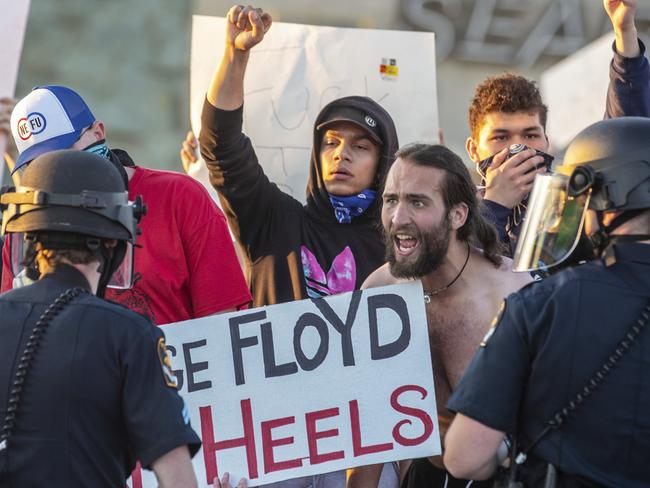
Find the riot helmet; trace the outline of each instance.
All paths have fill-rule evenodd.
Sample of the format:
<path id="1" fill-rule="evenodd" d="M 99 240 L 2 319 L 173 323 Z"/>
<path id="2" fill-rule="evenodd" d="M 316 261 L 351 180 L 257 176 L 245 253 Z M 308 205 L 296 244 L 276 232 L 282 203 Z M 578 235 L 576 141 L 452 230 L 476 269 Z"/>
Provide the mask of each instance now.
<path id="1" fill-rule="evenodd" d="M 58 250 L 88 250 L 98 259 L 100 276 L 98 294 L 102 295 L 106 287 L 127 288 L 131 285 L 133 272 L 133 248 L 137 234 L 137 225 L 146 211 L 139 197 L 133 202 L 129 202 L 127 190 L 120 174 L 112 164 L 102 157 L 86 152 L 71 150 L 61 150 L 47 153 L 36 158 L 26 167 L 19 187 L 4 190 L 0 198 L 0 204 L 3 212 L 2 233 L 7 233 L 10 244 L 10 253 L 14 277 L 23 271 L 33 280 L 39 278 L 35 262 L 37 242 L 45 249 Z M 109 247 L 104 244 L 108 239 L 117 241 L 116 247 Z"/>
<path id="2" fill-rule="evenodd" d="M 584 129 L 569 144 L 562 163 L 553 174 L 537 175 L 515 254 L 514 271 L 526 271 L 549 268 L 561 264 L 571 256 L 580 242 L 588 238 L 594 251 L 594 257 L 603 255 L 611 243 L 618 240 L 637 241 L 650 239 L 650 235 L 636 235 L 614 236 L 614 230 L 650 207 L 650 119 L 638 117 L 623 117 L 600 121 Z M 587 209 L 595 210 L 600 228 L 587 237 L 583 231 Z M 620 212 L 608 225 L 604 225 L 603 217 L 605 211 L 616 211 Z"/>

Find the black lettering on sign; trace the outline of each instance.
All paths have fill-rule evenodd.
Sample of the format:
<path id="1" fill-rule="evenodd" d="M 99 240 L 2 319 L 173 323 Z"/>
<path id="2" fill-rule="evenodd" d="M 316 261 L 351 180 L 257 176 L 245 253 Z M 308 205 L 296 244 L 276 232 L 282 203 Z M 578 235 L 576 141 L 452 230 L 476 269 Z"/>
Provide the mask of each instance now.
<path id="1" fill-rule="evenodd" d="M 194 373 L 208 369 L 208 362 L 201 362 L 193 363 L 191 356 L 191 349 L 205 346 L 208 340 L 204 339 L 202 340 L 189 343 L 185 343 L 182 345 L 186 369 L 187 373 L 188 393 L 205 389 L 211 388 L 212 384 L 211 381 L 205 381 L 197 383 L 194 380 Z"/>
<path id="2" fill-rule="evenodd" d="M 345 322 L 342 321 L 330 306 L 324 299 L 312 299 L 313 302 L 325 318 L 333 326 L 335 330 L 341 334 L 341 341 L 343 360 L 343 366 L 354 366 L 355 364 L 352 342 L 352 327 L 354 323 L 362 295 L 362 291 L 358 290 L 353 292 L 350 302 Z M 295 342 L 295 334 L 294 336 L 294 344 Z"/>
<path id="3" fill-rule="evenodd" d="M 173 374 L 176 376 L 178 383 L 177 389 L 181 391 L 184 383 L 183 374 L 183 369 L 176 369 L 178 370 L 173 370 Z M 171 345 L 167 344 L 166 347 L 172 357 L 176 357 L 177 352 L 175 347 Z"/>
<path id="4" fill-rule="evenodd" d="M 294 329 L 293 343 L 295 356 L 302 369 L 306 371 L 311 371 L 318 367 L 323 362 L 327 355 L 329 347 L 329 335 L 327 323 L 318 315 L 311 313 L 305 313 L 298 320 Z M 320 336 L 320 344 L 316 352 L 312 358 L 308 358 L 302 349 L 301 339 L 302 334 L 306 327 L 314 327 Z"/>
<path id="5" fill-rule="evenodd" d="M 242 338 L 240 334 L 239 325 L 263 320 L 267 317 L 265 310 L 244 315 L 240 315 L 230 318 L 229 322 L 231 341 L 231 346 L 233 357 L 233 363 L 236 385 L 240 385 L 245 383 L 242 353 L 243 347 L 250 347 L 258 344 L 258 340 L 257 336 L 251 336 Z"/>
<path id="6" fill-rule="evenodd" d="M 261 325 L 262 340 L 263 358 L 266 378 L 273 377 L 284 376 L 296 373 L 298 369 L 295 361 L 277 365 L 275 361 L 274 343 L 273 341 L 272 326 L 270 322 L 266 322 Z"/>
<path id="7" fill-rule="evenodd" d="M 409 345 L 411 336 L 409 315 L 406 303 L 403 298 L 398 295 L 392 294 L 383 294 L 368 297 L 368 312 L 370 333 L 371 351 L 371 358 L 374 360 L 384 359 L 396 356 L 405 350 Z M 395 341 L 385 344 L 379 344 L 379 326 L 377 316 L 377 311 L 382 308 L 394 311 L 398 316 L 401 322 L 402 328 L 399 336 Z"/>

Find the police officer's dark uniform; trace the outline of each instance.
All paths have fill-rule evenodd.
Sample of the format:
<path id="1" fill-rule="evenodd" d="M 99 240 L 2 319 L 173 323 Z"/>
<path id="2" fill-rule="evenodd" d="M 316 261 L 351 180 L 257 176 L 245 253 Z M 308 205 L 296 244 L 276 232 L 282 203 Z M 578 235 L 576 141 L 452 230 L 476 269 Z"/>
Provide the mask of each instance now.
<path id="1" fill-rule="evenodd" d="M 599 369 L 641 314 L 650 296 L 650 245 L 637 242 L 650 239 L 646 234 L 616 238 L 610 234 L 622 223 L 650 207 L 650 119 L 623 118 L 600 122 L 586 129 L 571 143 L 559 172 L 564 171 L 564 189 L 573 188 L 574 198 L 552 203 L 554 183 L 545 188 L 548 198 L 528 215 L 534 220 L 536 210 L 549 213 L 551 207 L 559 210 L 545 222 L 541 217 L 530 232 L 538 246 L 526 256 L 526 237 L 519 242 L 518 257 L 529 259 L 528 265 L 552 264 L 563 260 L 583 229 L 574 218 L 580 205 L 597 211 L 601 224 L 597 249 L 600 259 L 566 270 L 543 281 L 533 283 L 507 298 L 501 312 L 448 404 L 449 408 L 494 429 L 515 435 L 521 449 L 530 446 L 557 412 L 567 405 Z M 570 416 L 559 429 L 552 430 L 540 440 L 521 467 L 527 486 L 542 486 L 548 462 L 559 468 L 561 486 L 648 487 L 650 481 L 650 330 L 644 330 L 596 390 Z M 625 211 L 606 229 L 602 224 L 603 210 Z M 576 239 L 569 240 L 558 236 L 558 231 L 574 235 Z"/>
<path id="2" fill-rule="evenodd" d="M 57 265 L 54 271 L 31 285 L 0 295 L 0 423 L 6 418 L 16 392 L 11 392 L 17 369 L 33 328 L 47 307 L 67 290 L 77 287 L 85 290 L 63 307 L 45 328 L 28 370 L 12 429 L 0 424 L 3 445 L 0 454 L 0 486 L 5 487 L 114 487 L 123 486 L 138 459 L 145 468 L 167 452 L 186 444 L 193 456 L 201 443 L 190 425 L 183 401 L 178 394 L 166 364 L 163 333 L 143 317 L 121 306 L 107 302 L 91 294 L 89 283 L 81 272 L 69 265 Z M 134 207 L 128 202 L 123 182 L 115 169 L 101 157 L 74 151 L 57 151 L 37 158 L 27 168 L 17 192 L 3 195 L 6 231 L 11 232 L 23 231 L 43 242 L 50 236 L 48 246 L 71 249 L 81 241 L 65 240 L 71 235 L 51 231 L 67 226 L 70 232 L 83 233 L 85 243 L 98 242 L 87 236 L 119 239 L 120 244 L 135 237 Z M 102 288 L 122 258 L 103 255 L 103 250 L 95 249 L 104 269 L 99 283 Z M 64 199 L 80 195 L 81 189 L 92 190 L 86 197 L 86 206 Z M 37 197 L 26 203 L 34 194 L 30 187 L 42 190 L 40 204 Z M 93 208 L 91 202 L 97 195 L 100 203 Z M 42 202 L 55 202 L 58 196 L 60 205 L 48 205 Z M 23 204 L 10 204 L 22 200 Z"/>

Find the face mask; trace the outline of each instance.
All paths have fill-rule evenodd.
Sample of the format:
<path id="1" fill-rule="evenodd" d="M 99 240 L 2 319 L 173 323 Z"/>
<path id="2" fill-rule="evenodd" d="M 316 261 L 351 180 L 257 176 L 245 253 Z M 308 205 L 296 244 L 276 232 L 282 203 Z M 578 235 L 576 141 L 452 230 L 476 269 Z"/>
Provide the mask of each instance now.
<path id="1" fill-rule="evenodd" d="M 101 140 L 96 142 L 85 148 L 83 151 L 98 155 L 110 161 L 110 152 L 106 144 L 105 138 Z"/>
<path id="2" fill-rule="evenodd" d="M 367 189 L 359 194 L 347 197 L 335 196 L 330 194 L 329 196 L 334 212 L 336 218 L 339 223 L 349 224 L 353 218 L 362 215 L 372 204 L 376 198 L 376 191 Z"/>
<path id="3" fill-rule="evenodd" d="M 486 178 L 486 174 L 491 165 L 496 154 L 494 154 L 477 163 L 477 171 L 484 183 Z M 534 171 L 542 167 L 546 167 L 546 170 L 550 172 L 554 158 L 554 156 L 548 154 L 538 150 L 536 150 L 536 156 L 541 156 L 545 159 L 530 171 Z M 507 159 L 530 148 L 528 146 L 521 144 L 514 144 L 509 147 Z"/>

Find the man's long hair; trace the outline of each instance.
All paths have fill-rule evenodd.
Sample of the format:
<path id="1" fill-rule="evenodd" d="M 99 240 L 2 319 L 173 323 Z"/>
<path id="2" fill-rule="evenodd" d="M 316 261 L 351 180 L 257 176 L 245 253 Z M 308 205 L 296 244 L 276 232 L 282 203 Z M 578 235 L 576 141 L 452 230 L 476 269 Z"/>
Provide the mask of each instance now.
<path id="1" fill-rule="evenodd" d="M 497 267 L 501 265 L 502 261 L 501 255 L 504 251 L 503 244 L 500 243 L 496 229 L 481 216 L 478 200 L 476 194 L 476 188 L 471 179 L 469 171 L 459 156 L 445 146 L 415 143 L 403 147 L 397 151 L 396 157 L 423 166 L 435 167 L 445 172 L 441 190 L 444 203 L 447 212 L 456 205 L 464 202 L 468 208 L 467 220 L 456 232 L 457 238 L 462 241 L 467 242 L 483 250 L 484 256 Z"/>

